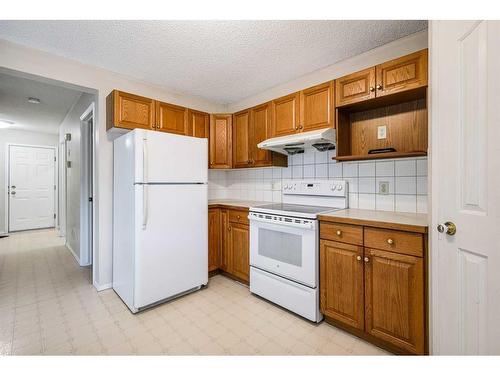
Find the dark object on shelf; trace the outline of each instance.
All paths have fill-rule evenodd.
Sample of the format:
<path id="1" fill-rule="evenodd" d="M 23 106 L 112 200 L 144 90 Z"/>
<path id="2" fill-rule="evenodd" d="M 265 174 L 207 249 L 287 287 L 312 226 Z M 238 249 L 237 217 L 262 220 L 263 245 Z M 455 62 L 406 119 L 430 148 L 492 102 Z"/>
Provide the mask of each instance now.
<path id="1" fill-rule="evenodd" d="M 368 151 L 368 154 L 377 154 L 391 152 L 396 152 L 396 149 L 392 147 L 390 147 L 388 148 L 372 149 Z"/>

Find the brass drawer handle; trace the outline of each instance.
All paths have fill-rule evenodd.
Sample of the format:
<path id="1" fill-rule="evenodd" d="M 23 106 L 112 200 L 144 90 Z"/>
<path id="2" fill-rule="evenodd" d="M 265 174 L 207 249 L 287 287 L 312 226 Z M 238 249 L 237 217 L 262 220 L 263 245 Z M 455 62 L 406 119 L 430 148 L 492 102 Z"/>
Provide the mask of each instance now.
<path id="1" fill-rule="evenodd" d="M 382 88 L 382 85 L 379 84 L 375 87 L 379 90 L 383 89 Z"/>
<path id="2" fill-rule="evenodd" d="M 356 257 L 357 261 L 361 261 L 362 259 L 363 258 L 359 255 Z"/>
<path id="3" fill-rule="evenodd" d="M 389 245 L 393 245 L 394 244 L 394 240 L 390 238 L 388 240 L 387 238 L 387 242 Z"/>
<path id="4" fill-rule="evenodd" d="M 365 263 L 369 263 L 370 259 L 368 257 L 364 257 L 364 261 Z"/>
<path id="5" fill-rule="evenodd" d="M 373 86 L 369 88 L 370 93 L 371 92 L 374 92 L 375 90 L 375 89 Z"/>
<path id="6" fill-rule="evenodd" d="M 336 232 L 337 236 L 341 236 L 342 235 L 342 231 L 341 230 L 337 230 Z"/>

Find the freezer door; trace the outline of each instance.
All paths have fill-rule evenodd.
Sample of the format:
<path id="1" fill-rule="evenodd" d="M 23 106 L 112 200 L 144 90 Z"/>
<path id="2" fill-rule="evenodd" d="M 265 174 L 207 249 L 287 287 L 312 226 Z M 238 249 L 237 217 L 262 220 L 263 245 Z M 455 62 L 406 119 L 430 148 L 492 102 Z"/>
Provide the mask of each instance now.
<path id="1" fill-rule="evenodd" d="M 138 309 L 208 283 L 208 218 L 207 185 L 136 185 L 136 228 L 135 281 L 134 304 Z"/>
<path id="2" fill-rule="evenodd" d="M 191 137 L 145 130 L 134 130 L 135 152 L 135 168 L 136 172 L 135 183 L 176 183 L 207 182 L 208 166 L 208 144 L 207 139 Z"/>

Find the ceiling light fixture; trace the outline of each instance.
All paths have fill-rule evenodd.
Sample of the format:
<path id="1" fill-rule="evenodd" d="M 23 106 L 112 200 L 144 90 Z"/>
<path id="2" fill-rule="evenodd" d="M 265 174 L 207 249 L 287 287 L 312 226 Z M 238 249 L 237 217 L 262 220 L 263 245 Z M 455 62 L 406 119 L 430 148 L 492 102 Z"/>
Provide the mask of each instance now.
<path id="1" fill-rule="evenodd" d="M 29 97 L 28 100 L 29 103 L 36 104 L 40 104 L 41 100 L 40 102 L 40 99 L 33 97 Z"/>
<path id="2" fill-rule="evenodd" d="M 9 127 L 15 123 L 12 121 L 0 119 L 0 129 L 8 128 Z"/>

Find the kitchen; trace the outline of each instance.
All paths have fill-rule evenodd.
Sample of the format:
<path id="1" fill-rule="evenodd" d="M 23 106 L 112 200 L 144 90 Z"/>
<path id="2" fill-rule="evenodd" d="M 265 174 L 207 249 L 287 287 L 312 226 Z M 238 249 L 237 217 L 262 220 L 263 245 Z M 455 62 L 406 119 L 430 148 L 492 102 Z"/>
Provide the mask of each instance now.
<path id="1" fill-rule="evenodd" d="M 450 80 L 432 48 L 437 42 L 442 48 L 438 58 L 445 59 L 450 36 L 437 21 L 435 28 L 408 35 L 338 62 L 316 74 L 268 90 L 224 107 L 199 106 L 149 90 L 110 81 L 99 93 L 99 139 L 106 151 L 99 172 L 100 179 L 112 179 L 113 184 L 102 184 L 106 209 L 97 210 L 101 221 L 95 287 L 110 299 L 125 321 L 136 322 L 180 309 L 193 319 L 181 326 L 195 335 L 188 322 L 205 321 L 197 309 L 187 307 L 214 300 L 221 317 L 216 324 L 235 324 L 235 311 L 246 316 L 238 301 L 261 311 L 245 319 L 246 330 L 258 321 L 271 331 L 282 324 L 287 333 L 303 330 L 312 336 L 299 351 L 300 336 L 288 347 L 286 336 L 274 332 L 265 344 L 254 337 L 265 328 L 243 333 L 231 346 L 231 339 L 212 338 L 221 354 L 330 354 L 319 347 L 338 338 L 349 342 L 346 354 L 400 354 L 407 355 L 496 353 L 497 341 L 483 329 L 496 307 L 483 302 L 496 291 L 485 287 L 485 277 L 494 278 L 490 269 L 496 258 L 482 248 L 458 243 L 472 236 L 473 221 L 484 226 L 487 215 L 478 214 L 485 206 L 485 191 L 495 186 L 489 179 L 476 190 L 465 182 L 450 199 L 444 198 L 458 175 L 468 182 L 493 166 L 486 164 L 485 130 L 475 133 L 467 127 L 477 110 L 485 116 L 488 108 L 473 106 L 486 81 L 478 79 L 475 87 L 470 81 L 482 72 L 474 63 L 477 51 L 472 41 L 465 55 L 477 69 L 465 72 L 467 80 L 458 83 Z M 448 178 L 435 175 L 452 161 L 443 148 L 445 133 L 462 151 L 460 161 L 465 176 L 450 168 Z M 452 84 L 470 86 L 472 91 L 462 96 L 464 112 L 459 112 L 440 90 Z M 474 24 L 454 24 L 458 33 L 469 27 L 475 41 L 493 33 L 499 25 L 485 21 Z M 463 199 L 462 222 L 437 211 L 443 201 L 450 207 L 457 198 Z M 463 131 L 449 135 L 453 123 L 442 109 L 462 114 Z M 3 48 L 13 52 L 8 69 L 21 69 L 15 57 L 27 52 L 6 42 Z M 457 262 L 447 263 L 441 254 L 458 246 Z M 200 344 L 180 354 L 214 354 Z M 446 283 L 445 272 L 458 274 L 456 283 Z M 177 353 L 171 342 L 161 353 Z M 438 297 L 452 300 L 446 307 L 440 306 Z M 434 86 L 433 78 L 439 73 L 443 83 Z M 265 310 L 274 318 L 259 319 Z M 140 354 L 127 349 L 117 354 Z M 453 300 L 458 288 L 461 293 L 458 302 Z M 470 149 L 462 140 L 472 139 Z M 225 332 L 229 338 L 238 328 Z M 235 299 L 225 299 L 224 290 Z M 313 330 L 322 337 L 312 338 Z"/>

